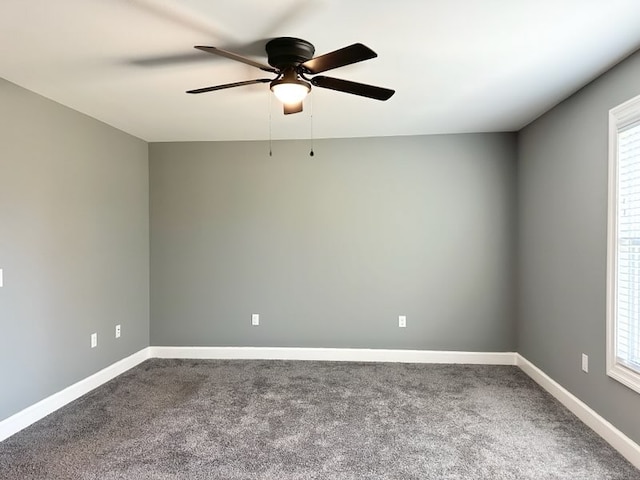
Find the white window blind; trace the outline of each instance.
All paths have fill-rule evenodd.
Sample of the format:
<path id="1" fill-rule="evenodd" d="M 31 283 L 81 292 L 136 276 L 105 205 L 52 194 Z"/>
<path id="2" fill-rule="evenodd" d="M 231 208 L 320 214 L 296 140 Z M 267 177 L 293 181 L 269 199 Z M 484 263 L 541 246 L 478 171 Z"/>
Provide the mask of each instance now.
<path id="1" fill-rule="evenodd" d="M 617 145 L 618 149 L 618 173 L 617 184 L 618 194 L 617 217 L 617 258 L 617 294 L 616 298 L 617 312 L 615 331 L 616 353 L 616 362 L 640 373 L 640 122 L 618 131 Z"/>

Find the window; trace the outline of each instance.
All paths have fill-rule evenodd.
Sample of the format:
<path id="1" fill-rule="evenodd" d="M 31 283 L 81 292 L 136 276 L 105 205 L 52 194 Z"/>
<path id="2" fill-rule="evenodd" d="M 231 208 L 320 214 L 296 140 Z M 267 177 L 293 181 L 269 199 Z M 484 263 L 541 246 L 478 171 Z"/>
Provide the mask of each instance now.
<path id="1" fill-rule="evenodd" d="M 611 110 L 609 117 L 609 188 L 608 229 L 607 283 L 607 374 L 640 393 L 640 96 Z"/>

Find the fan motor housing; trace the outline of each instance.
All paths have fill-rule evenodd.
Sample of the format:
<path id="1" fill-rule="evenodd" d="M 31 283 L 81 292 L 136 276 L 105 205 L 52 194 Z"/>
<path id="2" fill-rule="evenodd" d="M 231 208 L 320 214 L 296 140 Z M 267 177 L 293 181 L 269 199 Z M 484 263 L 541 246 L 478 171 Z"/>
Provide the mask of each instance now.
<path id="1" fill-rule="evenodd" d="M 309 42 L 302 39 L 291 37 L 279 37 L 269 41 L 265 47 L 268 57 L 268 63 L 272 66 L 281 70 L 303 63 L 312 58 L 315 52 L 314 46 Z"/>

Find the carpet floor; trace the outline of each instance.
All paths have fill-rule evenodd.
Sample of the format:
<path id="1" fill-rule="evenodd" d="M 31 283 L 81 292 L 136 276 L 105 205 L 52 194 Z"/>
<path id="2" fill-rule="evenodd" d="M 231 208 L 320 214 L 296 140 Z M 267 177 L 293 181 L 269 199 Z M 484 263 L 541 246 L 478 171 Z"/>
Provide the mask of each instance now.
<path id="1" fill-rule="evenodd" d="M 499 366 L 270 361 L 153 360 L 145 362 L 1 443 L 0 448 L 0 477 L 4 480 L 120 479 L 329 480 L 383 479 L 388 480 L 536 479 L 607 480 L 640 479 L 640 472 L 516 367 Z"/>

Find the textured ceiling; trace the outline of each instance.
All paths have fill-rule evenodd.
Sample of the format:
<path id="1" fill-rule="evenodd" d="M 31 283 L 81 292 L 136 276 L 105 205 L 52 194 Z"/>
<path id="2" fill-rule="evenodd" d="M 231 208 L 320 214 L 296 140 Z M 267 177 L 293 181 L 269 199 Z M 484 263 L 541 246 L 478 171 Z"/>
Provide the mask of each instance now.
<path id="1" fill-rule="evenodd" d="M 308 138 L 313 127 L 314 137 L 353 137 L 517 130 L 640 47 L 640 0 L 408 0 L 393 2 L 378 0 L 283 0 L 275 2 L 260 0 L 215 1 L 211 0 L 1 0 L 0 5 L 0 37 L 3 47 L 0 76 L 17 84 L 148 141 L 165 141 L 267 139 L 271 128 L 273 138 Z M 387 103 L 316 88 L 305 102 L 305 113 L 285 117 L 277 100 L 271 97 L 267 83 L 198 95 L 185 95 L 187 89 L 264 77 L 264 72 L 246 65 L 195 50 L 194 45 L 214 45 L 265 62 L 264 43 L 275 36 L 295 36 L 313 42 L 319 55 L 359 41 L 377 52 L 379 58 L 327 72 L 331 76 L 393 88 L 398 92 Z"/>

